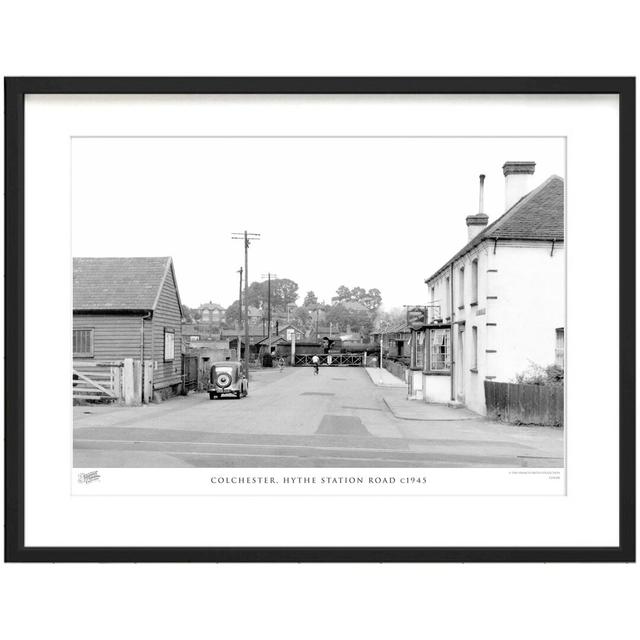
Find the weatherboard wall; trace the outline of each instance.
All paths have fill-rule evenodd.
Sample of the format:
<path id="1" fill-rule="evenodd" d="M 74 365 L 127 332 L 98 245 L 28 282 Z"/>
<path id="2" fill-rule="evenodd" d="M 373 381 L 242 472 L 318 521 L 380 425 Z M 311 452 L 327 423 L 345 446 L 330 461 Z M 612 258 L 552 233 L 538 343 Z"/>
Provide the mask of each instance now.
<path id="1" fill-rule="evenodd" d="M 77 360 L 118 361 L 128 358 L 140 359 L 141 355 L 142 333 L 142 316 L 131 315 L 101 314 L 89 314 L 73 313 L 73 329 L 93 329 L 93 357 L 73 357 Z"/>
<path id="2" fill-rule="evenodd" d="M 154 391 L 181 383 L 182 379 L 181 347 L 182 343 L 181 313 L 176 284 L 173 275 L 173 270 L 169 269 L 161 289 L 151 322 L 152 343 L 151 348 L 151 356 L 144 358 L 153 360 L 154 378 L 153 383 Z M 170 361 L 166 361 L 164 349 L 165 341 L 164 335 L 166 330 L 174 331 L 174 358 Z"/>

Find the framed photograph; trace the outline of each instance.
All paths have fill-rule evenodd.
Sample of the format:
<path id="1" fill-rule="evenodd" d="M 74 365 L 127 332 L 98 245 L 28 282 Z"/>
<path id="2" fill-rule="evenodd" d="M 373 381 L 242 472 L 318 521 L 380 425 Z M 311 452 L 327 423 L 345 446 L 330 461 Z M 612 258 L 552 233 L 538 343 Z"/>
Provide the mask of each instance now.
<path id="1" fill-rule="evenodd" d="M 194 562 L 631 562 L 635 560 L 635 87 L 634 78 L 9 78 L 5 79 L 6 361 L 6 557 L 7 561 Z"/>

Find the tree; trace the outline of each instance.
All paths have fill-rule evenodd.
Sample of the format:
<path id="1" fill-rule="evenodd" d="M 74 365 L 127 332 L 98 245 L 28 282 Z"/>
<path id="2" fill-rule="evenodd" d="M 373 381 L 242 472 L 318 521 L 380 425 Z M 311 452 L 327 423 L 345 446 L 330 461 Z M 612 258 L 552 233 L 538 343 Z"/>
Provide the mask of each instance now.
<path id="1" fill-rule="evenodd" d="M 303 306 L 306 307 L 314 307 L 318 304 L 318 300 L 316 294 L 311 290 L 309 291 L 308 291 L 304 299 Z"/>
<path id="2" fill-rule="evenodd" d="M 347 286 L 341 285 L 336 291 L 336 296 L 332 297 L 332 301 L 335 305 L 341 302 L 347 301 L 351 299 L 351 291 Z"/>
<path id="3" fill-rule="evenodd" d="M 284 278 L 286 279 L 276 279 L 271 281 L 271 297 L 272 307 L 286 312 L 287 305 L 295 303 L 298 297 L 298 284 L 292 280 Z M 266 295 L 265 297 L 265 304 L 266 302 Z"/>
<path id="4" fill-rule="evenodd" d="M 226 309 L 225 316 L 225 322 L 229 325 L 233 325 L 238 321 L 240 316 L 238 306 L 238 300 L 236 300 Z"/>
<path id="5" fill-rule="evenodd" d="M 193 322 L 194 318 L 193 314 L 193 310 L 191 308 L 184 304 L 182 304 L 182 310 L 185 321 L 189 322 Z"/>
<path id="6" fill-rule="evenodd" d="M 383 327 L 394 327 L 406 322 L 406 310 L 401 308 L 396 307 L 387 310 L 380 308 L 377 310 L 373 325 L 374 329 L 378 330 Z"/>
<path id="7" fill-rule="evenodd" d="M 382 304 L 382 298 L 380 290 L 376 288 L 369 289 L 368 291 L 359 286 L 350 289 L 342 284 L 336 291 L 336 295 L 332 299 L 332 303 L 337 304 L 347 302 L 356 302 L 361 304 L 371 311 L 375 311 Z"/>
<path id="8" fill-rule="evenodd" d="M 337 327 L 339 331 L 345 331 L 349 328 L 354 332 L 359 332 L 365 334 L 370 332 L 372 316 L 366 310 L 360 309 L 353 309 L 349 308 L 345 305 L 340 303 L 330 307 L 326 314 L 326 322 L 329 322 Z"/>
<path id="9" fill-rule="evenodd" d="M 289 279 L 271 279 L 271 303 L 272 311 L 280 311 L 285 312 L 288 304 L 294 304 L 298 296 L 298 284 Z M 268 306 L 268 280 L 260 282 L 252 282 L 249 286 L 246 296 L 246 300 L 250 306 L 266 311 Z M 229 324 L 233 324 L 239 319 L 238 306 L 238 300 L 236 300 L 226 309 L 226 320 Z M 245 298 L 245 294 L 243 289 L 242 308 L 242 312 L 244 315 Z"/>
<path id="10" fill-rule="evenodd" d="M 380 306 L 382 302 L 382 298 L 381 293 L 378 288 L 371 288 L 359 301 L 363 304 L 371 311 L 376 311 Z"/>
<path id="11" fill-rule="evenodd" d="M 314 317 L 307 307 L 304 306 L 300 307 L 296 307 L 293 313 L 293 322 L 299 326 L 303 329 L 308 329 L 313 325 Z"/>

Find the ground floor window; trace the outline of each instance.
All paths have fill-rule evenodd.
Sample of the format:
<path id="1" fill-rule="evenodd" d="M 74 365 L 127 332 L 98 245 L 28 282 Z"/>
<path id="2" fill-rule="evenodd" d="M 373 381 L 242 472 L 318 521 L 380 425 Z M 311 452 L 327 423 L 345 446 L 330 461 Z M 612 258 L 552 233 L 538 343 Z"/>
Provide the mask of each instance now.
<path id="1" fill-rule="evenodd" d="M 425 357 L 424 353 L 425 335 L 425 331 L 412 331 L 410 339 L 411 353 L 411 369 L 422 369 Z"/>
<path id="2" fill-rule="evenodd" d="M 429 329 L 429 359 L 427 372 L 449 372 L 451 368 L 450 347 L 450 328 L 444 328 L 440 329 Z"/>
<path id="3" fill-rule="evenodd" d="M 93 328 L 79 328 L 73 330 L 73 357 L 93 357 Z"/>
<path id="4" fill-rule="evenodd" d="M 164 338 L 164 362 L 173 361 L 175 356 L 175 333 L 173 330 L 165 329 Z"/>

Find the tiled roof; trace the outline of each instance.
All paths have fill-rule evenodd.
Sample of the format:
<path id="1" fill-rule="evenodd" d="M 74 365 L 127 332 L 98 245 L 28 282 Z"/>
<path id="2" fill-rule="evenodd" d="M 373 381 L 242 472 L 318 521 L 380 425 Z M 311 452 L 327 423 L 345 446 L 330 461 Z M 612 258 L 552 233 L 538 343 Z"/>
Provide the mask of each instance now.
<path id="1" fill-rule="evenodd" d="M 208 302 L 210 303 L 201 304 L 198 308 L 198 310 L 203 310 L 207 309 L 210 310 L 217 310 L 222 311 L 226 310 L 220 305 L 216 303 Z"/>
<path id="2" fill-rule="evenodd" d="M 266 337 L 261 340 L 260 340 L 255 344 L 260 344 L 268 346 L 271 346 L 276 343 L 282 342 L 286 342 L 285 338 L 281 336 L 271 336 L 270 338 Z"/>
<path id="3" fill-rule="evenodd" d="M 281 327 L 279 327 L 278 332 L 279 333 L 285 332 L 288 329 L 294 329 L 296 332 L 303 333 L 305 332 L 293 323 L 287 323 Z"/>
<path id="4" fill-rule="evenodd" d="M 155 309 L 161 288 L 167 275 L 172 269 L 172 259 L 168 257 L 100 258 L 73 258 L 73 311 L 151 311 Z"/>
<path id="5" fill-rule="evenodd" d="M 428 282 L 438 275 L 453 262 L 465 254 L 486 239 L 551 240 L 564 241 L 564 180 L 557 175 L 553 175 L 517 202 L 499 218 L 489 225 L 466 245 L 430 277 L 424 281 Z"/>
<path id="6" fill-rule="evenodd" d="M 409 326 L 406 322 L 404 322 L 390 327 L 384 331 L 385 334 L 396 333 L 407 333 L 411 330 Z M 380 328 L 370 332 L 370 335 L 380 335 Z"/>

